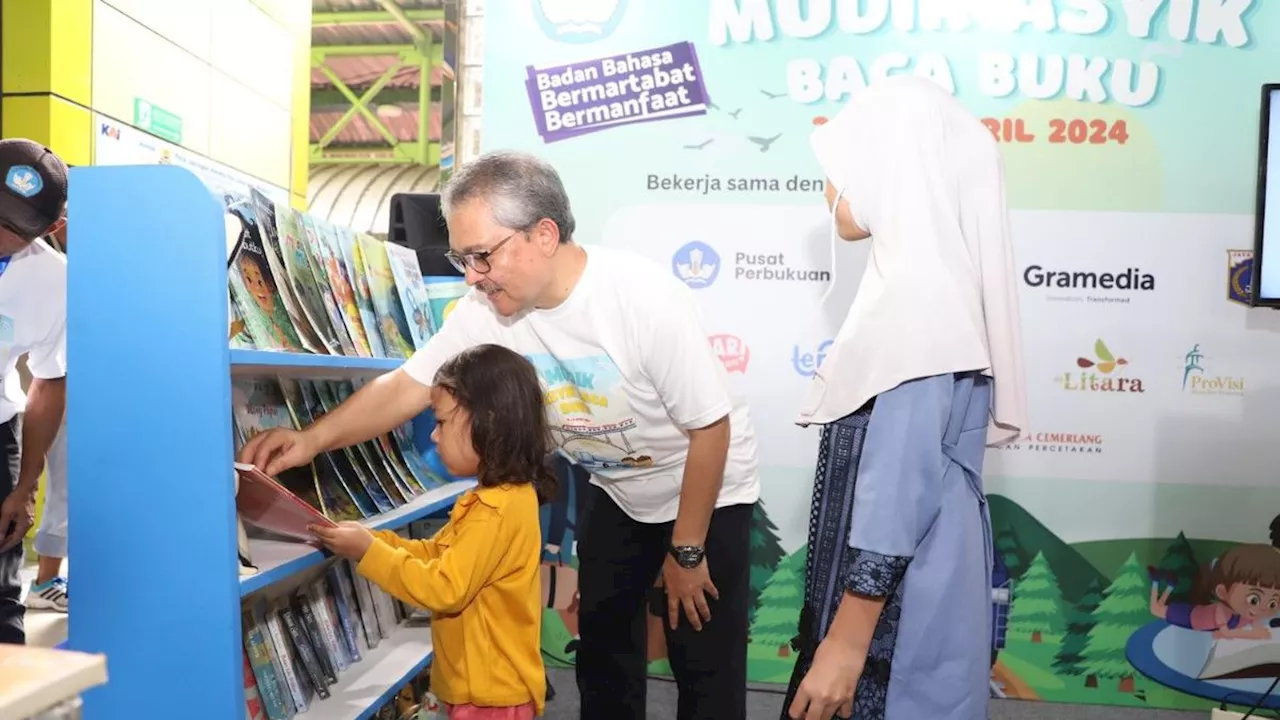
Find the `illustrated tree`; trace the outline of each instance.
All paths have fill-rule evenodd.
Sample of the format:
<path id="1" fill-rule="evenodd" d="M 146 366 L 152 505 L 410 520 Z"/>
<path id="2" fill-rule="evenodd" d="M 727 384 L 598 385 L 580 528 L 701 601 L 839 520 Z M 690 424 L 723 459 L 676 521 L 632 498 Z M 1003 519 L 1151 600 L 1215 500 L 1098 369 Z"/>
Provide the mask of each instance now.
<path id="1" fill-rule="evenodd" d="M 781 545 L 777 533 L 778 529 L 767 515 L 763 502 L 758 501 L 754 509 L 751 528 L 749 557 L 750 567 L 750 604 L 752 621 L 760 605 L 760 597 L 767 583 L 786 554 Z"/>
<path id="2" fill-rule="evenodd" d="M 1076 676 L 1084 674 L 1084 651 L 1088 641 L 1088 634 L 1095 625 L 1093 614 L 1103 599 L 1103 590 L 1098 580 L 1094 579 L 1090 584 L 1086 592 L 1071 610 L 1066 627 L 1066 632 L 1053 664 L 1055 670 L 1063 675 Z"/>
<path id="3" fill-rule="evenodd" d="M 996 535 L 994 539 L 995 552 L 999 553 L 1007 569 L 1009 578 L 1016 581 L 1020 579 L 1023 573 L 1028 568 L 1028 560 L 1026 554 L 1012 526 L 1006 524 Z"/>
<path id="4" fill-rule="evenodd" d="M 1191 545 L 1183 533 L 1179 532 L 1178 536 L 1169 546 L 1156 568 L 1163 588 L 1173 584 L 1173 590 L 1169 598 L 1169 602 L 1188 602 L 1191 590 L 1199 569 L 1199 565 Z"/>
<path id="5" fill-rule="evenodd" d="M 1032 643 L 1041 643 L 1044 633 L 1060 634 L 1065 628 L 1066 608 L 1058 581 L 1042 552 L 1036 554 L 1017 584 L 1009 617 L 1010 630 L 1019 634 L 1030 635 Z"/>
<path id="6" fill-rule="evenodd" d="M 790 642 L 797 632 L 799 615 L 804 599 L 804 579 L 807 550 L 807 545 L 782 559 L 760 594 L 759 603 L 750 630 L 752 644 L 776 648 L 778 657 L 788 657 L 791 651 Z"/>
<path id="7" fill-rule="evenodd" d="M 1114 580 L 1103 592 L 1103 599 L 1093 614 L 1094 627 L 1088 631 L 1082 666 L 1087 674 L 1086 687 L 1097 687 L 1099 678 L 1117 679 L 1120 692 L 1133 692 L 1135 685 L 1134 669 L 1126 657 L 1126 645 L 1131 635 L 1152 619 L 1150 608 L 1150 586 L 1145 568 L 1137 561 L 1136 553 L 1131 553 Z"/>

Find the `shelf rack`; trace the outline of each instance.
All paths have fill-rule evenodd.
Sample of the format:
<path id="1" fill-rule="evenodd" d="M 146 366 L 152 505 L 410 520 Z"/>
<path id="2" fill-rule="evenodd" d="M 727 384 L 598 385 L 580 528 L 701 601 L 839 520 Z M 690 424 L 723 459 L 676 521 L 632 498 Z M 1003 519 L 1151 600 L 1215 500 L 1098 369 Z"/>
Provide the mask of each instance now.
<path id="1" fill-rule="evenodd" d="M 231 396 L 231 375 L 268 374 L 304 378 L 365 378 L 395 369 L 401 361 L 229 349 L 224 212 L 212 193 L 188 170 L 172 166 L 74 167 L 70 177 L 69 224 L 76 248 L 68 269 L 68 432 L 70 552 L 76 563 L 76 610 L 69 617 L 69 649 L 107 655 L 108 683 L 85 693 L 84 719 L 97 720 L 175 713 L 190 720 L 236 720 L 245 717 L 240 628 L 241 598 L 324 563 L 328 555 L 308 546 L 254 541 L 253 554 L 261 573 L 241 579 L 236 551 Z M 314 703 L 307 717 L 362 720 L 431 659 L 429 628 L 403 626 L 343 674 L 330 699 Z M 448 509 L 470 482 L 456 481 L 397 510 L 367 521 L 372 528 L 395 528 Z M 415 440 L 423 447 L 429 422 L 415 421 Z"/>

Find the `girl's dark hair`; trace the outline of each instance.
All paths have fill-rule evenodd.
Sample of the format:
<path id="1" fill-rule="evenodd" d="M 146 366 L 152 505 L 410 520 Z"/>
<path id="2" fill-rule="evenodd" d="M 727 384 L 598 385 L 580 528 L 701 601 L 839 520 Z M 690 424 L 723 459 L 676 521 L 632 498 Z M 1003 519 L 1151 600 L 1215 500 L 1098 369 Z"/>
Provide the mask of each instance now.
<path id="1" fill-rule="evenodd" d="M 526 358 L 507 348 L 492 344 L 483 344 L 465 350 L 444 363 L 436 373 L 433 384 L 449 392 L 458 404 L 471 414 L 471 439 L 480 462 L 477 482 L 483 486 L 531 483 L 535 486 L 540 504 L 546 502 L 554 495 L 555 477 L 550 465 L 549 453 L 551 438 L 543 404 L 543 395 L 535 368 Z"/>

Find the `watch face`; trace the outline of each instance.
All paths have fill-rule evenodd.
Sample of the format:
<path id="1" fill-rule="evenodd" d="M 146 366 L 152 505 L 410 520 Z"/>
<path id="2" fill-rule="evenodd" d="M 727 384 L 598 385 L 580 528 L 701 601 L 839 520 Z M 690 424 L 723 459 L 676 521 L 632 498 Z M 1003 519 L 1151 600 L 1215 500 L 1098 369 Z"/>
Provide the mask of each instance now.
<path id="1" fill-rule="evenodd" d="M 702 561 L 704 552 L 699 548 L 686 548 L 677 548 L 675 554 L 677 562 L 682 566 L 688 568 L 696 567 Z"/>

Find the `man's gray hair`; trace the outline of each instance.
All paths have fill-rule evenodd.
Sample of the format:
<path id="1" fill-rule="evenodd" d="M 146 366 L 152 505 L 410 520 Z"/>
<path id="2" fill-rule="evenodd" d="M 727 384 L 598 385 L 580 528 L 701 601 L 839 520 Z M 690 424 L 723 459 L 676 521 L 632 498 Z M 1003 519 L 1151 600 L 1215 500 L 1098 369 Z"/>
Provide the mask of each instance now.
<path id="1" fill-rule="evenodd" d="M 453 174 L 441 194 L 441 210 L 447 220 L 457 206 L 474 199 L 481 199 L 489 205 L 494 221 L 505 227 L 521 231 L 528 230 L 544 218 L 555 222 L 559 229 L 561 242 L 571 241 L 575 228 L 575 222 L 567 194 L 558 173 L 549 163 L 529 154 L 511 151 L 490 152 L 462 166 Z"/>

